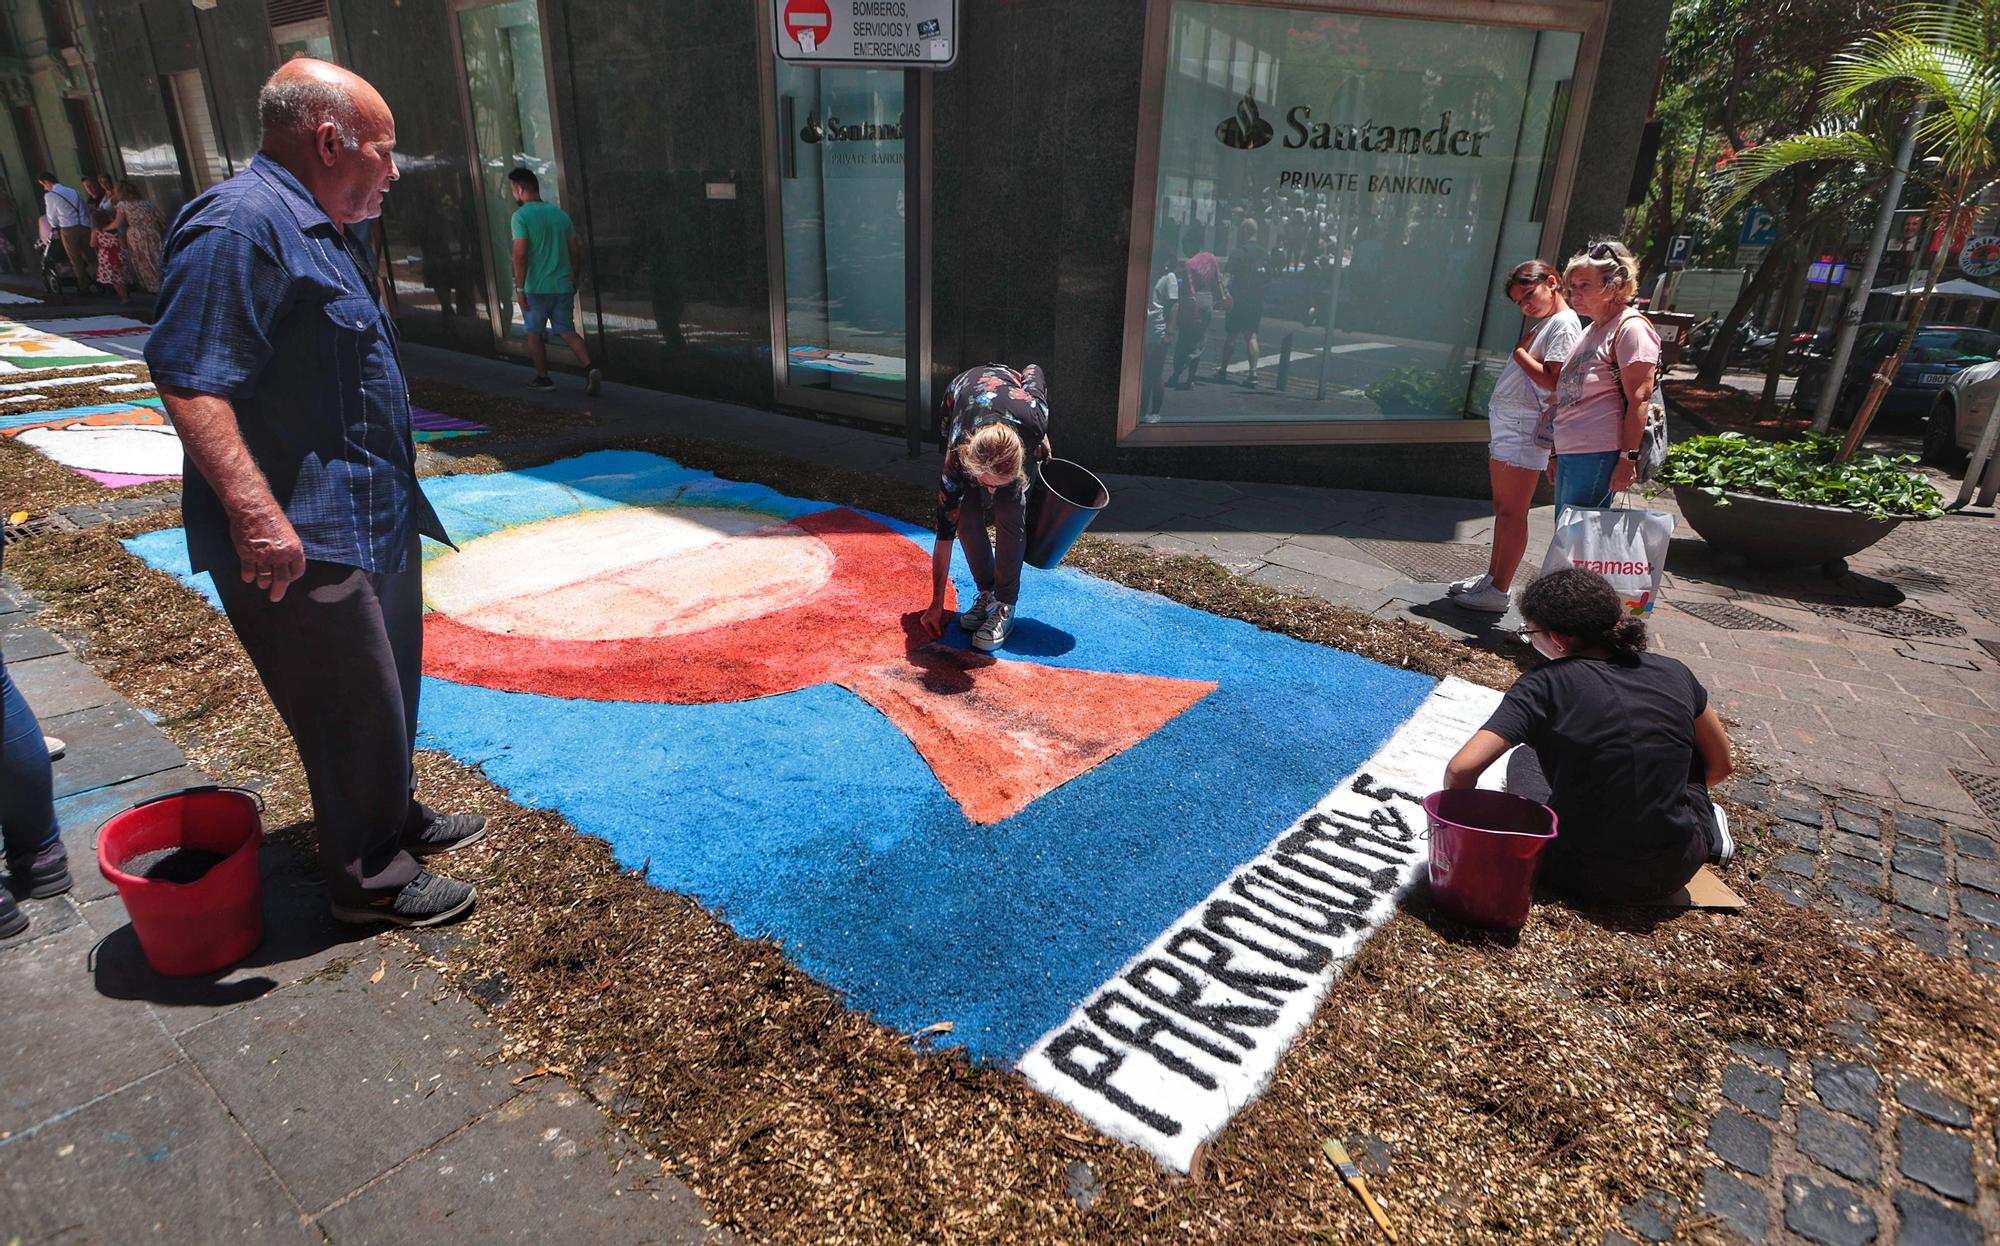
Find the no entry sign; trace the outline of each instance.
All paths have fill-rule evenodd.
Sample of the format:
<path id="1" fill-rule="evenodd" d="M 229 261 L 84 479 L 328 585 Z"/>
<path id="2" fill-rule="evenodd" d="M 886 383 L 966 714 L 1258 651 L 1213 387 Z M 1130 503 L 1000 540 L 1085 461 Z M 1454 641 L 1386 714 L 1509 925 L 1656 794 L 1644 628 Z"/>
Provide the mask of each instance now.
<path id="1" fill-rule="evenodd" d="M 803 65 L 932 69 L 947 68 L 957 60 L 958 0 L 772 0 L 775 52 L 781 61 Z"/>

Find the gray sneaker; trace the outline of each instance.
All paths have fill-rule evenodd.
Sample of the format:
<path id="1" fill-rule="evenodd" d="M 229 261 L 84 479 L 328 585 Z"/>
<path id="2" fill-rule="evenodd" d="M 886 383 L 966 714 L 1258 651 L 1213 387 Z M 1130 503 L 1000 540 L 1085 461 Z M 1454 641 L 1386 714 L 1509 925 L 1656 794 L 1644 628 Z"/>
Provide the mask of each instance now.
<path id="1" fill-rule="evenodd" d="M 602 375 L 600 369 L 591 366 L 586 373 L 585 394 L 593 396 L 598 395 L 601 387 Z"/>
<path id="2" fill-rule="evenodd" d="M 393 895 L 354 905 L 336 902 L 331 905 L 332 916 L 339 921 L 352 924 L 370 924 L 381 922 L 403 927 L 429 927 L 439 925 L 459 917 L 472 909 L 476 890 L 469 884 L 420 870 L 416 877 Z"/>
<path id="3" fill-rule="evenodd" d="M 981 591 L 977 595 L 972 605 L 958 616 L 958 621 L 961 628 L 969 633 L 977 632 L 985 622 L 989 614 L 998 602 L 990 591 Z"/>
<path id="4" fill-rule="evenodd" d="M 453 851 L 481 842 L 486 834 L 486 820 L 483 816 L 468 814 L 441 814 L 414 832 L 405 831 L 402 847 L 415 856 L 437 855 Z"/>
<path id="5" fill-rule="evenodd" d="M 1013 606 L 995 601 L 981 626 L 972 638 L 972 647 L 983 652 L 991 652 L 1002 645 L 1012 629 Z"/>

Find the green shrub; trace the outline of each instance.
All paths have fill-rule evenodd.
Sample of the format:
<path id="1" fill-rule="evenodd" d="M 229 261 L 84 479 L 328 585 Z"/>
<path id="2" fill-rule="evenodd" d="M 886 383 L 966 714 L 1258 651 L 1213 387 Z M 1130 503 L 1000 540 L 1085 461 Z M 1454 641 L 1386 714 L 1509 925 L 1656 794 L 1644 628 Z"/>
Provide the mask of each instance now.
<path id="1" fill-rule="evenodd" d="M 1774 443 L 1732 432 L 1691 438 L 1672 447 L 1656 480 L 1662 484 L 1695 487 L 1727 506 L 1726 491 L 1809 504 L 1853 509 L 1874 518 L 1933 518 L 1942 515 L 1942 497 L 1927 479 L 1905 470 L 1917 457 L 1870 455 L 1839 464 L 1835 461 L 1842 442 L 1837 438 L 1810 433 L 1797 440 Z"/>

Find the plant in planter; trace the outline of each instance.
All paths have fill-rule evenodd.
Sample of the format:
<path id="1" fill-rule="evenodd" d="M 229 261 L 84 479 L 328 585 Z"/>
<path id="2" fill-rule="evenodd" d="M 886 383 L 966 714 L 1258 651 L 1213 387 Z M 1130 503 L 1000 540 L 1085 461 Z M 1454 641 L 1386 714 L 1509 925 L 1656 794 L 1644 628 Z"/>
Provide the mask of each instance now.
<path id="1" fill-rule="evenodd" d="M 1659 484 L 1672 486 L 1685 518 L 1711 546 L 1766 565 L 1820 565 L 1832 571 L 1844 558 L 1873 544 L 1904 521 L 1942 516 L 1942 497 L 1929 481 L 1906 470 L 1916 457 L 1872 455 L 1841 462 L 1841 440 L 1817 434 L 1775 443 L 1731 433 L 1690 438 L 1672 448 L 1656 478 Z"/>

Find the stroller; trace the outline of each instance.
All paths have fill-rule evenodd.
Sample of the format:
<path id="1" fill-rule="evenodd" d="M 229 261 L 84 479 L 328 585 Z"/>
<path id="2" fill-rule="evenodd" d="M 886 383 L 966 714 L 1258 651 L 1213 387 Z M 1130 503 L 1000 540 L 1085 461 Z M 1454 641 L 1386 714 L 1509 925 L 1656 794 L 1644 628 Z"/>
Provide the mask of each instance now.
<path id="1" fill-rule="evenodd" d="M 64 293 L 64 283 L 68 282 L 77 294 L 87 293 L 83 277 L 76 272 L 59 235 L 54 235 L 46 242 L 38 244 L 41 260 L 40 268 L 43 284 L 51 295 L 60 296 Z"/>

